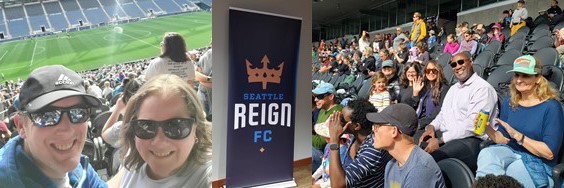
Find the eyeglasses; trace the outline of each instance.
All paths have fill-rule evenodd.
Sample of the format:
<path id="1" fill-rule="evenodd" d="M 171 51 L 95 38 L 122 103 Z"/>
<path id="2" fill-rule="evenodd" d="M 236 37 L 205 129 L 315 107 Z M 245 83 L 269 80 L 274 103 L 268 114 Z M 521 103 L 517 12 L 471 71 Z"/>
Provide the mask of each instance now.
<path id="1" fill-rule="evenodd" d="M 453 68 L 457 67 L 457 63 L 458 65 L 462 65 L 466 62 L 465 61 L 464 59 L 461 59 L 455 62 L 451 62 L 449 63 L 452 68 Z"/>
<path id="2" fill-rule="evenodd" d="M 427 74 L 432 74 L 430 73 L 434 74 L 438 74 L 438 70 L 436 69 L 426 69 L 425 72 Z"/>
<path id="3" fill-rule="evenodd" d="M 74 124 L 83 123 L 89 120 L 90 112 L 90 108 L 81 106 L 72 106 L 74 107 L 63 108 L 49 107 L 44 110 L 39 110 L 41 111 L 31 113 L 25 112 L 24 113 L 28 114 L 31 120 L 35 126 L 42 127 L 54 126 L 60 123 L 62 119 L 63 114 L 67 112 L 70 122 Z"/>
<path id="4" fill-rule="evenodd" d="M 327 96 L 331 94 L 327 93 L 323 93 L 325 94 L 320 94 L 315 96 L 318 100 L 322 100 L 323 99 Z"/>
<path id="5" fill-rule="evenodd" d="M 141 139 L 151 139 L 155 137 L 157 133 L 158 127 L 161 127 L 165 135 L 166 136 L 171 139 L 178 140 L 183 139 L 189 136 L 190 134 L 195 120 L 191 118 L 174 118 L 176 119 L 171 119 L 163 121 L 141 120 L 133 119 L 130 123 L 134 130 L 135 136 Z"/>

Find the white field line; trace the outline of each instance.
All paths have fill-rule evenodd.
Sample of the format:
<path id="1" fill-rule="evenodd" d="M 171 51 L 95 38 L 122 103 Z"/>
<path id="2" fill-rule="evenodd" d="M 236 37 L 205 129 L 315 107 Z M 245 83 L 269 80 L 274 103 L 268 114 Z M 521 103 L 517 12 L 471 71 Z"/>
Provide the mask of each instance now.
<path id="1" fill-rule="evenodd" d="M 147 42 L 139 39 L 127 34 L 123 33 L 122 34 L 124 35 L 137 40 L 141 42 L 145 43 L 154 47 L 158 49 L 160 49 L 160 47 Z"/>
<path id="2" fill-rule="evenodd" d="M 0 64 L 1 62 L 1 61 L 4 57 L 9 51 L 9 50 L 5 52 L 0 58 Z"/>
<path id="3" fill-rule="evenodd" d="M 37 43 L 39 42 L 35 41 L 35 45 L 34 46 L 32 55 L 30 65 L 28 66 L 32 66 L 33 64 L 34 57 L 37 45 Z"/>

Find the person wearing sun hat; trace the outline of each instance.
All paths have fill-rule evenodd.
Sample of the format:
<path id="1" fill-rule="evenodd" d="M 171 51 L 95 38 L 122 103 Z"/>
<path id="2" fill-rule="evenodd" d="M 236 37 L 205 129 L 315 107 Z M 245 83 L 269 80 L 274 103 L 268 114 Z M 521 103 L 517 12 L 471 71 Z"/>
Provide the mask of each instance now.
<path id="1" fill-rule="evenodd" d="M 502 44 L 504 41 L 505 37 L 501 30 L 501 24 L 497 23 L 492 26 L 492 30 L 489 34 L 488 32 L 488 43 L 492 41 L 490 40 L 496 40 L 501 42 Z"/>
<path id="2" fill-rule="evenodd" d="M 509 86 L 510 94 L 501 104 L 500 117 L 495 119 L 496 123 L 494 126 L 486 126 L 486 132 L 490 139 L 497 144 L 480 150 L 477 162 L 478 168 L 476 172 L 476 178 L 482 177 L 488 174 L 503 174 L 513 177 L 526 187 L 553 187 L 551 168 L 555 165 L 561 146 L 564 133 L 564 117 L 562 108 L 556 91 L 541 74 L 542 68 L 541 62 L 532 56 L 527 55 L 517 58 L 514 62 L 514 68 L 506 73 L 513 73 L 513 77 Z"/>
<path id="3" fill-rule="evenodd" d="M 20 105 L 14 119 L 19 135 L 11 139 L 0 151 L 0 178 L 1 186 L 12 187 L 108 187 L 99 177 L 96 172 L 89 163 L 87 157 L 81 155 L 85 143 L 88 126 L 87 125 L 92 109 L 101 105 L 100 100 L 93 96 L 86 94 L 82 79 L 79 74 L 61 65 L 52 65 L 38 68 L 31 72 L 28 79 L 24 82 L 19 95 Z"/>
<path id="4" fill-rule="evenodd" d="M 418 126 L 418 120 L 416 112 L 411 106 L 401 103 L 397 103 L 389 106 L 379 113 L 367 113 L 366 118 L 372 123 L 372 130 L 375 138 L 373 146 L 378 149 L 382 149 L 388 151 L 393 158 L 387 164 L 385 170 L 385 187 L 427 187 L 444 188 L 445 186 L 441 171 L 432 156 L 414 144 L 413 136 Z"/>
<path id="5" fill-rule="evenodd" d="M 322 161 L 321 165 L 316 169 L 312 175 L 313 180 L 315 181 L 313 187 L 315 187 L 318 185 L 322 188 L 326 188 L 331 187 L 330 180 L 329 172 L 330 156 L 329 157 L 330 150 L 329 145 L 326 145 L 323 154 Z M 349 134 L 343 134 L 339 142 L 339 149 L 340 161 L 342 166 L 347 166 L 352 160 L 349 153 L 348 154 L 347 149 L 350 145 Z M 329 142 L 330 136 L 328 127 L 326 123 L 319 123 L 314 126 L 314 131 L 319 135 L 324 138 L 326 142 Z"/>

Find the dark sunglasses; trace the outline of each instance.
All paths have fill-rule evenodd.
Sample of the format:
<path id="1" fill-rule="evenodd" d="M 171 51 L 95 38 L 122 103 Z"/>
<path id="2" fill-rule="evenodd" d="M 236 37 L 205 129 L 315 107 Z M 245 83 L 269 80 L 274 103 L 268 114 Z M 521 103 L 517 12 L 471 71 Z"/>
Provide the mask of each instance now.
<path id="1" fill-rule="evenodd" d="M 90 108 L 82 106 L 72 106 L 74 107 L 63 108 L 51 107 L 47 107 L 46 109 L 31 113 L 25 112 L 24 113 L 28 114 L 31 120 L 35 126 L 42 127 L 54 126 L 60 123 L 62 119 L 63 114 L 67 112 L 70 122 L 74 124 L 83 123 L 89 120 L 90 114 Z"/>
<path id="2" fill-rule="evenodd" d="M 436 69 L 426 69 L 425 72 L 427 74 L 432 74 L 430 73 L 434 74 L 438 74 L 438 70 Z"/>
<path id="3" fill-rule="evenodd" d="M 166 136 L 171 139 L 178 140 L 183 139 L 189 136 L 193 125 L 195 120 L 191 118 L 174 118 L 176 119 L 171 119 L 163 121 L 141 120 L 133 119 L 130 123 L 134 130 L 135 136 L 141 139 L 151 139 L 155 137 L 157 133 L 158 127 L 161 127 L 165 135 Z"/>
<path id="4" fill-rule="evenodd" d="M 455 62 L 451 62 L 449 63 L 452 68 L 454 68 L 458 65 L 456 64 L 460 65 L 463 65 L 465 62 L 465 60 L 461 59 Z"/>
<path id="5" fill-rule="evenodd" d="M 323 99 L 327 96 L 331 94 L 327 93 L 323 93 L 325 94 L 320 94 L 315 96 L 318 100 L 322 100 Z"/>

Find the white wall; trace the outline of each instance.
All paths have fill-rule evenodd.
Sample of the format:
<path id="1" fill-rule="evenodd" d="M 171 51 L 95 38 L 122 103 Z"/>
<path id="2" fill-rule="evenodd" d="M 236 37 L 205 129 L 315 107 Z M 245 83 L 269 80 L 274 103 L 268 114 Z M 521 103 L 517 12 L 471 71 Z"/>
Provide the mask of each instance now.
<path id="1" fill-rule="evenodd" d="M 471 25 L 475 23 L 480 23 L 487 24 L 499 21 L 503 16 L 502 12 L 505 10 L 511 9 L 515 10 L 517 5 L 517 0 L 509 0 L 507 1 L 503 1 L 474 9 L 469 10 L 458 13 L 458 23 L 467 22 Z M 537 11 L 543 10 L 547 10 L 550 6 L 551 0 L 525 0 L 525 7 L 528 11 L 528 15 L 534 19 L 539 15 Z M 563 2 L 559 2 L 560 8 L 563 8 L 562 3 Z"/>
<path id="2" fill-rule="evenodd" d="M 236 7 L 298 17 L 302 17 L 302 24 L 300 46 L 300 53 L 298 69 L 297 95 L 295 104 L 296 108 L 296 113 L 294 155 L 294 160 L 298 160 L 311 157 L 311 75 L 312 5 L 311 1 L 305 0 L 265 0 L 261 1 L 253 0 L 221 0 L 213 2 L 213 58 L 214 62 L 213 69 L 213 114 L 213 162 L 212 181 L 226 178 L 226 163 L 227 111 L 226 105 L 228 101 L 228 49 L 228 7 Z"/>

